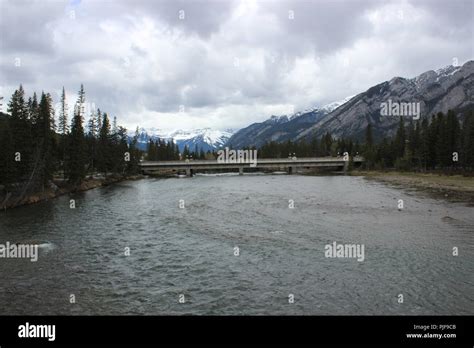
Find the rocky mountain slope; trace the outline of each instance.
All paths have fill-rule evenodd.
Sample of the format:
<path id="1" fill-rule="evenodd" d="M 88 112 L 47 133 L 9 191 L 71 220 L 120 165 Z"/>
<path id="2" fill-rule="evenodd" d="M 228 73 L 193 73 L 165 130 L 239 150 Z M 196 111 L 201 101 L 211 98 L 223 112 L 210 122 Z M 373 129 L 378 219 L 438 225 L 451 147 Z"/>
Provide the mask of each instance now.
<path id="1" fill-rule="evenodd" d="M 235 133 L 229 140 L 228 144 L 236 148 L 254 145 L 259 146 L 269 141 L 300 140 L 322 135 L 329 131 L 335 137 L 350 137 L 354 139 L 362 139 L 368 123 L 372 124 L 375 138 L 394 135 L 400 116 L 381 116 L 381 104 L 389 102 L 420 103 L 420 118 L 428 117 L 439 112 L 446 112 L 450 109 L 457 111 L 461 118 L 466 111 L 474 109 L 474 61 L 468 61 L 462 66 L 449 66 L 435 71 L 430 70 L 414 78 L 395 77 L 370 88 L 339 105 L 335 103 L 336 107 L 332 110 L 317 109 L 291 117 L 273 117 L 263 123 L 255 123 Z M 407 122 L 411 117 L 404 117 Z"/>
<path id="2" fill-rule="evenodd" d="M 331 103 L 320 108 L 316 108 L 299 112 L 289 116 L 272 116 L 267 120 L 263 122 L 253 124 L 236 132 L 228 141 L 228 145 L 235 148 L 239 148 L 251 145 L 260 146 L 266 142 L 273 141 L 282 142 L 294 138 L 299 134 L 311 127 L 329 113 L 352 98 L 348 97 L 340 101 Z"/>

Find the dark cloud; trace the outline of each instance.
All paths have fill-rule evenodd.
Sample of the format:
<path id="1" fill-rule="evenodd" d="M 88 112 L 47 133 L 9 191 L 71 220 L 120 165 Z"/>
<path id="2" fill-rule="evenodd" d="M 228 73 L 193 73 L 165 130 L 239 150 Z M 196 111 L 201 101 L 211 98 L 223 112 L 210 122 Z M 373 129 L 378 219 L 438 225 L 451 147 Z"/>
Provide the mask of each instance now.
<path id="1" fill-rule="evenodd" d="M 175 1 L 119 0 L 34 1 L 0 0 L 0 63 L 1 91 L 7 97 L 22 82 L 28 94 L 48 90 L 57 98 L 64 85 L 72 105 L 80 84 L 84 83 L 88 101 L 115 116 L 130 129 L 137 124 L 172 128 L 209 126 L 219 128 L 240 127 L 276 114 L 323 104 L 360 92 L 377 83 L 395 76 L 414 76 L 426 70 L 452 64 L 454 57 L 460 63 L 473 58 L 473 0 L 399 0 L 297 1 L 205 0 Z M 16 58 L 22 59 L 20 68 L 13 65 Z"/>
<path id="2" fill-rule="evenodd" d="M 26 53 L 32 53 L 48 55 L 54 53 L 52 28 L 51 26 L 58 17 L 65 15 L 65 7 L 61 2 L 53 1 L 44 1 L 44 2 L 20 0 L 16 1 L 8 1 L 2 0 L 0 3 L 0 50 L 3 52 L 10 52 L 19 55 Z"/>

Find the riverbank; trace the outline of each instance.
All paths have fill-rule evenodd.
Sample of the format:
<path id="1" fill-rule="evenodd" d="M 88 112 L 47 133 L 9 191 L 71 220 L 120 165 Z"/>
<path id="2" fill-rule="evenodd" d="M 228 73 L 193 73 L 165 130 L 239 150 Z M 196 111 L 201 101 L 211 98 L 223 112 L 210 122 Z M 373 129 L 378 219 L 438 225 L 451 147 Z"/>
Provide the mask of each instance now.
<path id="1" fill-rule="evenodd" d="M 373 180 L 387 184 L 396 187 L 415 191 L 426 194 L 434 198 L 443 199 L 453 202 L 460 202 L 468 204 L 470 206 L 474 206 L 474 177 L 468 177 L 460 175 L 448 175 L 432 173 L 421 173 L 401 172 L 359 171 L 357 170 L 350 173 L 351 175 L 358 176 L 363 176 L 368 180 Z"/>
<path id="2" fill-rule="evenodd" d="M 107 186 L 116 183 L 128 180 L 137 180 L 145 177 L 142 175 L 116 176 L 111 175 L 106 178 L 102 176 L 87 177 L 80 185 L 72 185 L 60 179 L 53 180 L 49 187 L 46 188 L 42 191 L 30 193 L 22 197 L 18 194 L 0 194 L 0 210 L 5 210 L 25 205 L 33 204 L 55 198 L 65 194 L 85 191 L 104 186 Z"/>

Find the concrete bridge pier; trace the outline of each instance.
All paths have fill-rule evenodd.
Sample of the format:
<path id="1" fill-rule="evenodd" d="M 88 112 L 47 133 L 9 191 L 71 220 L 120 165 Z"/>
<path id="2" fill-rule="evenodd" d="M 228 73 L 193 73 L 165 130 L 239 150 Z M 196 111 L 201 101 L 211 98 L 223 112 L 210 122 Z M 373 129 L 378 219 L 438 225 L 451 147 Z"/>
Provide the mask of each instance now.
<path id="1" fill-rule="evenodd" d="M 294 173 L 295 172 L 295 168 L 293 166 L 289 166 L 288 169 L 288 174 L 290 174 L 290 175 Z"/>
<path id="2" fill-rule="evenodd" d="M 192 177 L 193 175 L 193 170 L 190 168 L 186 168 L 186 176 L 188 177 Z"/>
<path id="3" fill-rule="evenodd" d="M 244 173 L 244 168 L 243 167 L 239 167 L 239 175 L 243 175 Z"/>
<path id="4" fill-rule="evenodd" d="M 349 168 L 349 161 L 350 160 L 346 161 L 345 160 L 343 170 L 345 174 L 348 170 Z"/>

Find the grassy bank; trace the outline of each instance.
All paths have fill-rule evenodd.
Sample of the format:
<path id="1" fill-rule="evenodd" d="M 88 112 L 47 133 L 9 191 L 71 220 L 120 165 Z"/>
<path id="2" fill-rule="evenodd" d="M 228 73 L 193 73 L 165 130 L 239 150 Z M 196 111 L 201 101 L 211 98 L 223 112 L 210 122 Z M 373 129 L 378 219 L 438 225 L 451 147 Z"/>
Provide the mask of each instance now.
<path id="1" fill-rule="evenodd" d="M 404 172 L 390 171 L 386 172 L 376 171 L 357 171 L 352 171 L 351 175 L 362 176 L 369 180 L 373 180 L 394 186 L 398 188 L 403 188 L 417 191 L 428 194 L 432 197 L 445 199 L 452 202 L 463 202 L 468 204 L 474 206 L 474 177 L 468 177 L 460 175 L 448 175 L 433 173 L 422 173 Z"/>

